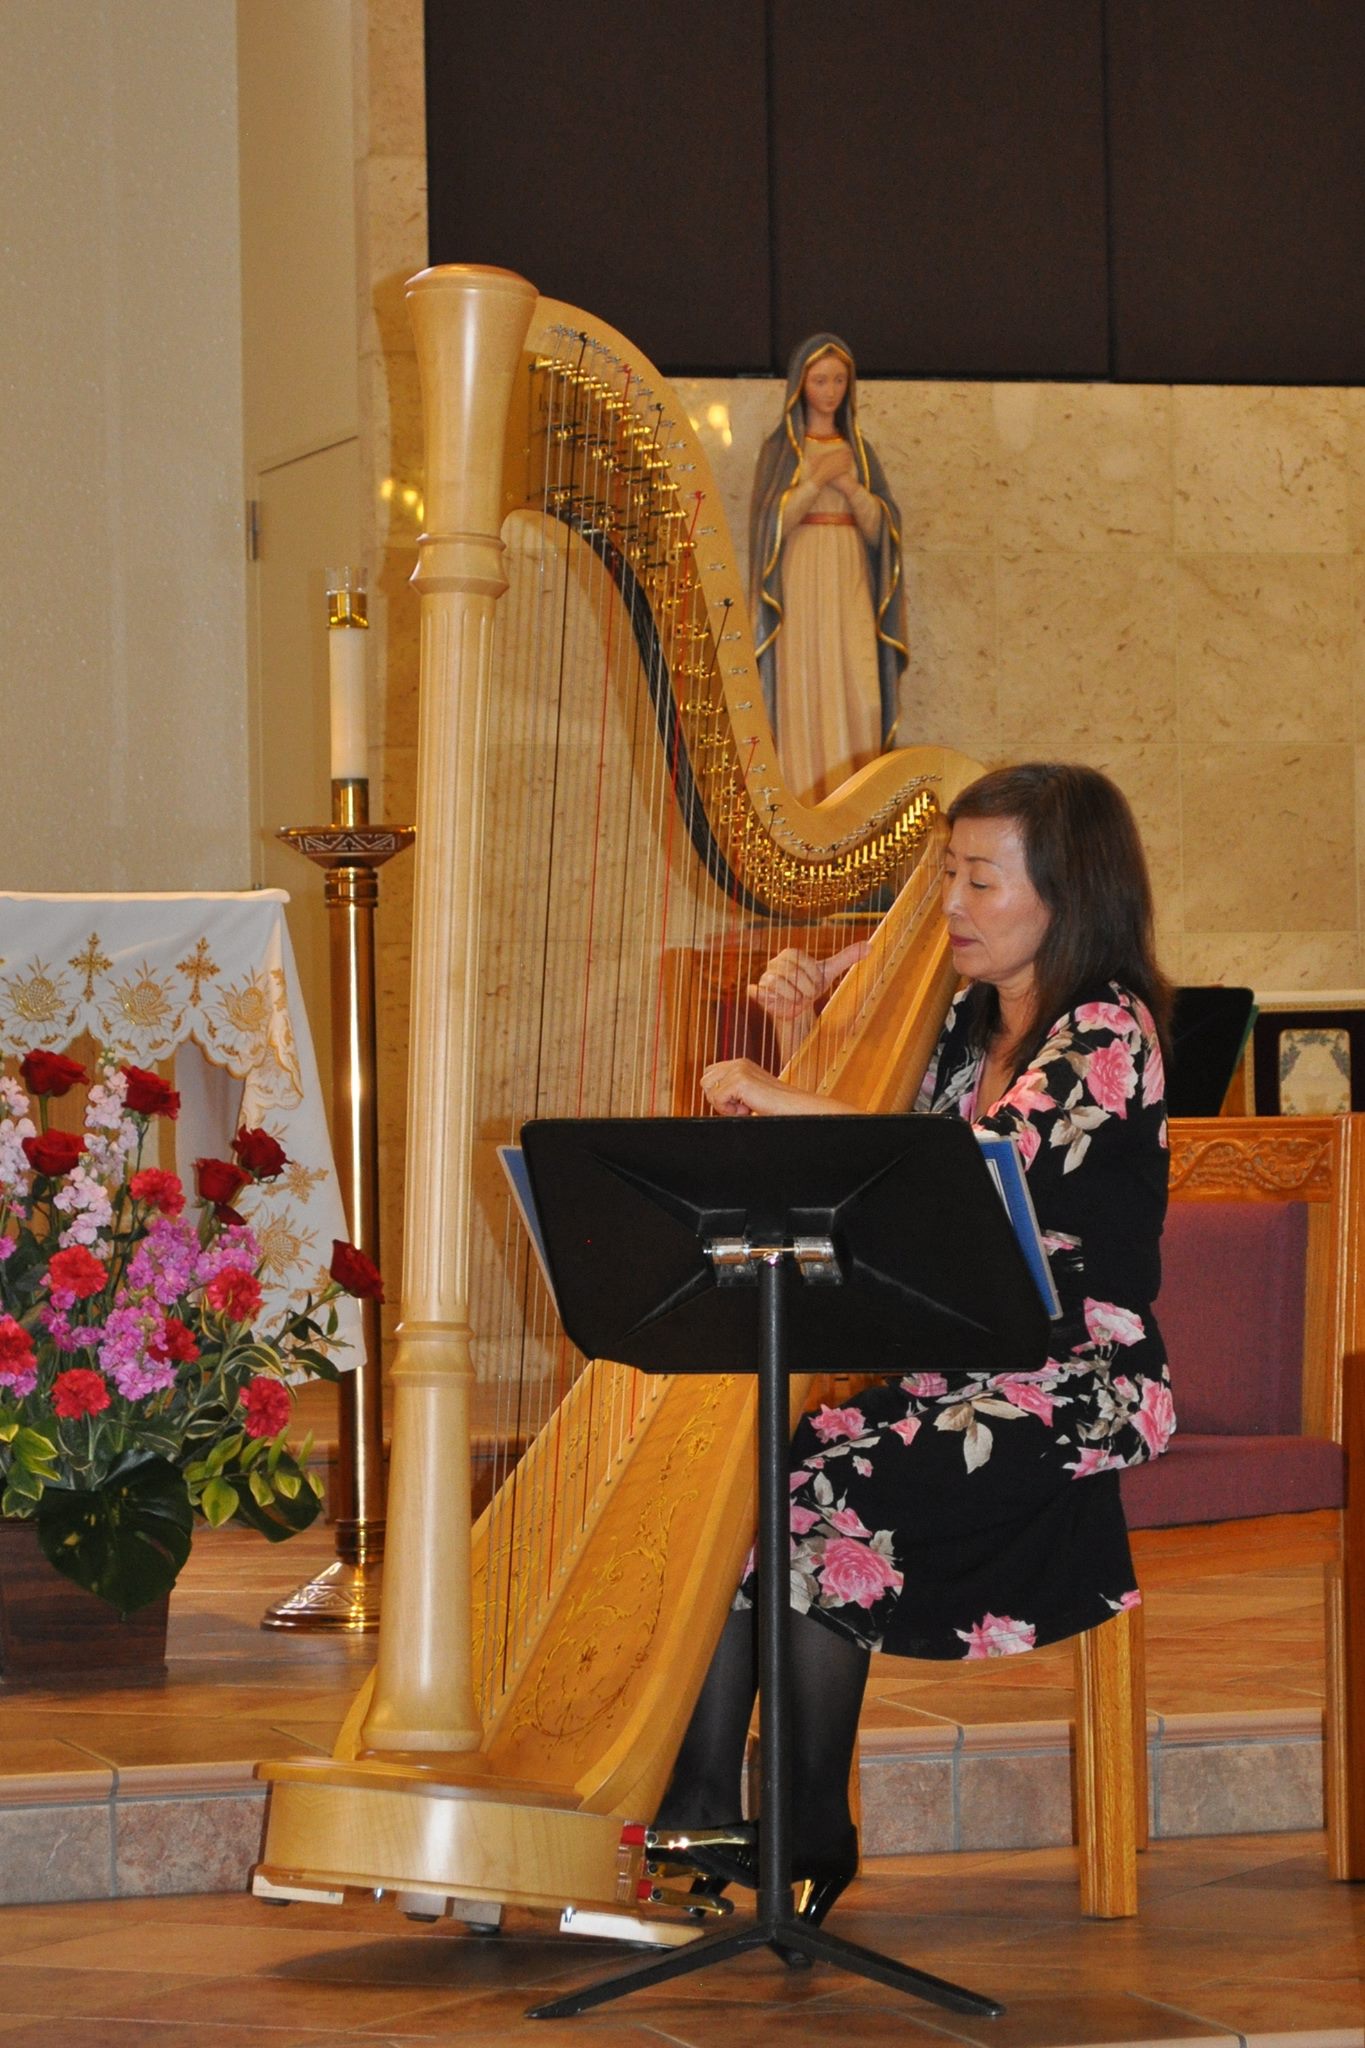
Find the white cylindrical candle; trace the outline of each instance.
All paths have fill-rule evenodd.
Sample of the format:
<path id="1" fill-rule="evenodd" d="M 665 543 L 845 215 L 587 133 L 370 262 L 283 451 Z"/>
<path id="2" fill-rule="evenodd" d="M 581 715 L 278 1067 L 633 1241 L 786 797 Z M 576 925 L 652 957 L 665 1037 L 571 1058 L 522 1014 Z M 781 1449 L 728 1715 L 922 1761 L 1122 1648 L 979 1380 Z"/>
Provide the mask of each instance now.
<path id="1" fill-rule="evenodd" d="M 366 676 L 366 628 L 357 625 L 341 624 L 329 627 L 330 729 L 331 775 L 332 780 L 368 779 L 368 759 Z"/>

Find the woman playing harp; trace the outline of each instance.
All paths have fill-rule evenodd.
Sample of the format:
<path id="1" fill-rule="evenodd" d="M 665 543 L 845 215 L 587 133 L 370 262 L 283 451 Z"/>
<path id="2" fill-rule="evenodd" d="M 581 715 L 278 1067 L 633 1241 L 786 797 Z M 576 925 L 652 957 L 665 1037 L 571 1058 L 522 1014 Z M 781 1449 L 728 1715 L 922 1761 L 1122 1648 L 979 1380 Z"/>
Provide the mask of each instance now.
<path id="1" fill-rule="evenodd" d="M 1118 1470 L 1161 1453 L 1174 1428 L 1164 1353 L 1154 1316 L 1167 1171 L 1162 1051 L 1170 991 L 1153 958 L 1151 896 L 1140 841 L 1125 798 L 1104 776 L 1083 767 L 1036 763 L 985 775 L 955 799 L 941 894 L 955 961 L 968 983 L 955 1001 L 914 1107 L 966 1118 L 1019 1144 L 1062 1312 L 1041 1371 L 952 1376 L 926 1368 L 801 1420 L 792 1450 L 792 1664 L 797 1755 L 793 1803 L 803 1913 L 819 1921 L 855 1872 L 858 1852 L 846 1791 L 870 1649 L 933 1660 L 1015 1654 L 1095 1627 L 1138 1600 L 1118 1487 Z M 723 1633 L 660 1814 L 661 1827 L 718 1827 L 734 1817 L 756 1675 L 748 1580 Z M 712 1064 L 702 1085 L 721 1115 L 840 1114 L 854 1105 L 786 1083 L 745 1059 Z M 769 963 L 759 997 L 788 1027 L 809 1016 L 827 978 L 818 962 L 791 950 Z M 733 1850 L 694 1852 L 719 1881 L 755 1875 Z"/>

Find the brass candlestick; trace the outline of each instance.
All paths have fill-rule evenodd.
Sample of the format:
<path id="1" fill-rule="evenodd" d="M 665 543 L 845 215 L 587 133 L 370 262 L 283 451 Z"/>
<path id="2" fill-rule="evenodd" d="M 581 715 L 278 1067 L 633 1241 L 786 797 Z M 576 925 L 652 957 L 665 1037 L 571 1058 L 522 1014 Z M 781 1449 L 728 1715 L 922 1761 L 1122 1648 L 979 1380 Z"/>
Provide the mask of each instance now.
<path id="1" fill-rule="evenodd" d="M 414 841 L 413 828 L 373 826 L 368 821 L 368 780 L 357 778 L 332 781 L 333 825 L 283 828 L 276 836 L 326 870 L 325 899 L 328 908 L 335 1106 L 333 1143 L 351 1240 L 379 1265 L 374 928 L 379 868 Z M 343 1372 L 338 1387 L 338 1480 L 334 1562 L 266 1613 L 262 1627 L 365 1634 L 378 1628 L 385 1521 L 380 1304 L 362 1301 L 363 1354 L 353 1371 Z"/>

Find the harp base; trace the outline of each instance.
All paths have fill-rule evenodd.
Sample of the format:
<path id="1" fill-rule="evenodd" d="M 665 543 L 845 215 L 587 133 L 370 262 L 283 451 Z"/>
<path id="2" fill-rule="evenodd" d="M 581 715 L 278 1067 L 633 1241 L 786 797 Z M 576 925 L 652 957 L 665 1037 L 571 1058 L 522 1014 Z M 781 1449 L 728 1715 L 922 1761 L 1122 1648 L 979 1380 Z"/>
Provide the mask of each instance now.
<path id="1" fill-rule="evenodd" d="M 811 1926 L 789 1913 L 761 1916 L 743 1929 L 713 1933 L 667 1955 L 642 1959 L 604 1981 L 528 2010 L 528 2018 L 569 2018 L 630 1992 L 658 1984 L 763 1947 L 769 1947 L 791 1968 L 822 1960 L 945 2009 L 981 2017 L 1000 2017 L 1006 2009 L 996 2001 Z"/>

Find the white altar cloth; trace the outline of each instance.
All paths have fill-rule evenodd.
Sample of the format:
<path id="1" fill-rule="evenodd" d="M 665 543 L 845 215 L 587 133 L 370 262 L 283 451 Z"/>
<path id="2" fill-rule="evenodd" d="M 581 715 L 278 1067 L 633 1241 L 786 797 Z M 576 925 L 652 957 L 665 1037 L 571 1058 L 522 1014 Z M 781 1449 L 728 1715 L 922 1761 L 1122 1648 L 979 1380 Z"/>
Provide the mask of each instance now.
<path id="1" fill-rule="evenodd" d="M 124 1061 L 149 1068 L 173 1058 L 182 1105 L 174 1130 L 174 1162 L 193 1200 L 195 1157 L 227 1158 L 238 1125 L 263 1128 L 279 1141 L 291 1163 L 277 1180 L 246 1187 L 235 1204 L 262 1243 L 266 1329 L 326 1281 L 333 1239 L 349 1237 L 328 1131 L 323 1095 L 284 914 L 287 892 L 274 889 L 249 892 L 85 895 L 0 892 L 0 1051 L 18 1056 L 41 1046 L 62 1051 L 83 1033 L 117 1050 Z M 336 1363 L 342 1369 L 359 1361 L 361 1330 L 357 1305 L 343 1298 Z"/>

